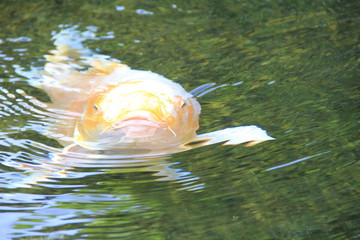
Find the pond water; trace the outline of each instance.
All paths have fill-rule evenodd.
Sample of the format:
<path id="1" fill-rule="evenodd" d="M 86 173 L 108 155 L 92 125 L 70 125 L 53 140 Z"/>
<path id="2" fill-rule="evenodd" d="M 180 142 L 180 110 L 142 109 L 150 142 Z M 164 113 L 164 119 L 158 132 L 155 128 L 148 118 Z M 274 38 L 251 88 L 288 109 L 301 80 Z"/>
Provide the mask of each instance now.
<path id="1" fill-rule="evenodd" d="M 359 47 L 359 14 L 357 1 L 289 1 L 183 1 L 98 0 L 88 1 L 55 0 L 51 1 L 1 1 L 0 62 L 0 227 L 0 239 L 264 239 L 360 239 L 359 170 L 359 86 L 358 81 Z M 257 125 L 277 139 L 250 147 L 213 145 L 154 158 L 132 159 L 133 158 L 59 161 L 53 156 L 62 151 L 62 146 L 46 134 L 46 125 L 51 119 L 50 112 L 33 102 L 30 96 L 45 102 L 49 101 L 47 94 L 29 84 L 29 79 L 17 74 L 17 69 L 27 70 L 44 67 L 46 54 L 54 47 L 51 38 L 54 32 L 76 25 L 79 30 L 98 35 L 98 40 L 86 41 L 86 45 L 100 53 L 120 60 L 135 69 L 151 70 L 179 83 L 188 91 L 206 83 L 215 83 L 218 88 L 198 98 L 202 107 L 199 134 L 230 127 L 245 125 Z"/>

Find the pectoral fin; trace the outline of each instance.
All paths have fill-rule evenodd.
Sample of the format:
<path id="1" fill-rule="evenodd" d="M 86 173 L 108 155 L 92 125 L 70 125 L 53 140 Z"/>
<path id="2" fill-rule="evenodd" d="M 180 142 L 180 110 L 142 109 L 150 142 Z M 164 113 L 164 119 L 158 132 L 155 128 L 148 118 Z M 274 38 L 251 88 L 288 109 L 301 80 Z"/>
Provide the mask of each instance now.
<path id="1" fill-rule="evenodd" d="M 248 143 L 244 146 L 252 146 L 262 142 L 275 139 L 268 135 L 266 131 L 256 126 L 252 125 L 253 126 L 241 126 L 229 128 L 224 129 L 204 134 L 199 135 L 194 139 L 190 142 L 184 144 L 184 147 L 189 148 L 195 148 L 223 142 L 223 145 L 236 145 L 244 143 Z"/>

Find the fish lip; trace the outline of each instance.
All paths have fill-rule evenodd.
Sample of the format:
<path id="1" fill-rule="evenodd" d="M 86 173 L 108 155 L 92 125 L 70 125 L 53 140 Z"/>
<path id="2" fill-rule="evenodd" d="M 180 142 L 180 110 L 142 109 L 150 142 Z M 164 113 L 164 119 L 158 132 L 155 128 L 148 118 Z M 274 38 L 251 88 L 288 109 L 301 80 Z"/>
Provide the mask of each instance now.
<path id="1" fill-rule="evenodd" d="M 136 125 L 147 126 L 147 127 L 160 128 L 162 124 L 160 122 L 144 118 L 138 117 L 133 117 L 135 118 L 131 118 L 123 120 L 112 125 L 112 128 L 115 129 L 124 128 Z"/>
<path id="2" fill-rule="evenodd" d="M 118 129 L 122 131 L 125 135 L 125 137 L 132 138 L 130 139 L 146 138 L 152 137 L 156 135 L 157 130 L 161 128 L 161 126 L 160 122 L 155 121 L 147 119 L 148 118 L 138 117 L 133 117 L 113 124 L 112 129 L 116 131 Z"/>
<path id="3" fill-rule="evenodd" d="M 133 126 L 144 126 L 156 128 L 162 128 L 164 124 L 160 121 L 158 121 L 156 117 L 150 112 L 146 111 L 135 111 L 129 113 L 124 116 L 118 121 L 113 124 L 112 124 L 111 128 L 113 129 L 117 129 L 122 128 Z"/>

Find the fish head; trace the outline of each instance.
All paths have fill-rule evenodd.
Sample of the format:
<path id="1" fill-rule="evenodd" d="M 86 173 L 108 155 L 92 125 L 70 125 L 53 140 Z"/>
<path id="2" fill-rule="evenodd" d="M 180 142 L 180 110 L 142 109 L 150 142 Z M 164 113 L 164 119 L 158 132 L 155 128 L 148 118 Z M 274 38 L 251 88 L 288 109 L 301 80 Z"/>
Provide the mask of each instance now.
<path id="1" fill-rule="evenodd" d="M 86 108 L 80 120 L 77 124 L 74 138 L 76 143 L 84 147 L 93 149 L 141 148 L 152 148 L 150 149 L 169 147 L 180 144 L 196 135 L 196 131 L 200 125 L 198 123 L 200 111 L 200 106 L 197 101 L 178 84 L 166 79 L 161 81 L 146 81 L 138 80 L 126 81 L 99 92 L 95 94 L 88 99 Z"/>

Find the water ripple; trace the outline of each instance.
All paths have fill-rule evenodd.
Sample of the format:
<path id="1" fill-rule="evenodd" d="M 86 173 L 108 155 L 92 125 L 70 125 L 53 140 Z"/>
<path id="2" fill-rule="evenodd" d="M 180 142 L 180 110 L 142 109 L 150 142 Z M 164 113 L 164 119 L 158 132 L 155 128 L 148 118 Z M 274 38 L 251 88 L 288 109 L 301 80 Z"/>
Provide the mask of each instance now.
<path id="1" fill-rule="evenodd" d="M 59 124 L 64 120 L 76 117 L 75 113 L 58 109 L 50 109 L 47 105 L 28 95 L 21 89 L 11 91 L 4 87 L 0 87 L 0 117 L 5 125 L 0 136 L 0 163 L 9 169 L 0 176 L 0 187 L 5 189 L 37 187 L 56 188 L 81 188 L 87 184 L 62 184 L 62 180 L 69 179 L 83 178 L 92 175 L 102 174 L 108 172 L 119 174 L 133 172 L 149 172 L 155 177 L 154 181 L 174 181 L 180 184 L 179 189 L 198 190 L 204 188 L 203 184 L 198 183 L 199 178 L 194 176 L 189 172 L 175 167 L 180 163 L 174 163 L 170 161 L 171 155 L 150 156 L 145 154 L 119 153 L 85 152 L 67 151 L 61 148 L 50 146 L 46 137 L 62 137 L 52 129 L 54 123 Z M 40 141 L 33 140 L 33 131 L 39 133 Z M 29 134 L 29 138 L 25 137 Z"/>

